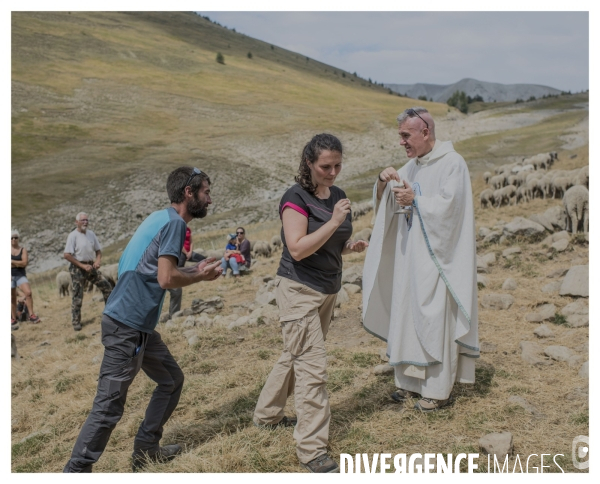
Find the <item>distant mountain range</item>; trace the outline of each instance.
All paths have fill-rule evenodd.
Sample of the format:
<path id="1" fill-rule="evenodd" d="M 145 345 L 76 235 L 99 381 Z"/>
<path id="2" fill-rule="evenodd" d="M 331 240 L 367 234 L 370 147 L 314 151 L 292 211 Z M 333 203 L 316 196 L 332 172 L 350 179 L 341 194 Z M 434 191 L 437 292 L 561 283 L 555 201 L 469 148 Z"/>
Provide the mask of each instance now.
<path id="1" fill-rule="evenodd" d="M 421 96 L 425 96 L 429 100 L 436 102 L 446 102 L 452 95 L 455 91 L 464 91 L 469 97 L 481 96 L 485 102 L 513 102 L 519 99 L 526 100 L 533 96 L 539 98 L 545 95 L 553 95 L 560 94 L 561 90 L 546 86 L 531 84 L 507 84 L 493 83 L 466 78 L 450 85 L 443 85 L 419 83 L 415 84 L 384 84 L 384 86 L 400 94 L 416 99 Z"/>

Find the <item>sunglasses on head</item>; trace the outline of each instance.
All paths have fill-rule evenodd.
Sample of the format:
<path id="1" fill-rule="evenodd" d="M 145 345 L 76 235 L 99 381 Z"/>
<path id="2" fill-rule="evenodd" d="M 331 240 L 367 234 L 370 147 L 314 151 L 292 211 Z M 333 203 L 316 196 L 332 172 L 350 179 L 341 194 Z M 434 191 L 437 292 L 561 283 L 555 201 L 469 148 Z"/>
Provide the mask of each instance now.
<path id="1" fill-rule="evenodd" d="M 426 125 L 427 128 L 429 128 L 427 121 L 426 121 L 413 109 L 408 109 L 407 112 L 407 114 L 411 117 L 417 116 L 418 117 L 422 120 L 423 120 Z"/>
<path id="2" fill-rule="evenodd" d="M 190 184 L 194 177 L 198 175 L 201 175 L 203 172 L 197 168 L 194 168 L 192 173 L 184 186 L 184 189 L 186 186 L 190 186 Z"/>

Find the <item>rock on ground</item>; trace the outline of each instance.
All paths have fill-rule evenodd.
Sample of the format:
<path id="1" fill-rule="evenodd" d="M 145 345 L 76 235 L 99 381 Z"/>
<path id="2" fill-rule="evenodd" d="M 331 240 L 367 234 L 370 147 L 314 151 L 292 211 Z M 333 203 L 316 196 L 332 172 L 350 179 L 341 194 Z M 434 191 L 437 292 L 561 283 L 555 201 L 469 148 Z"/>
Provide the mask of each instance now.
<path id="1" fill-rule="evenodd" d="M 550 272 L 547 276 L 548 278 L 552 278 L 563 277 L 567 273 L 569 269 L 567 268 L 559 268 Z"/>
<path id="2" fill-rule="evenodd" d="M 587 380 L 589 380 L 589 361 L 586 361 L 582 366 L 579 371 L 578 374 L 578 376 Z"/>
<path id="3" fill-rule="evenodd" d="M 479 448 L 485 453 L 491 455 L 495 455 L 499 461 L 504 461 L 505 457 L 512 454 L 513 450 L 513 435 L 509 432 L 502 432 L 500 433 L 491 433 L 484 436 L 479 440 Z"/>
<path id="4" fill-rule="evenodd" d="M 519 247 L 512 247 L 506 249 L 502 252 L 502 256 L 506 258 L 508 258 L 517 254 L 521 254 L 523 250 Z"/>
<path id="5" fill-rule="evenodd" d="M 386 353 L 387 351 L 387 349 L 385 348 L 381 348 L 379 352 L 380 359 L 385 362 L 389 362 L 389 358 Z"/>
<path id="6" fill-rule="evenodd" d="M 557 361 L 567 361 L 573 354 L 572 350 L 564 346 L 556 345 L 552 345 L 554 346 L 549 346 L 545 348 L 544 353 L 551 358 Z"/>
<path id="7" fill-rule="evenodd" d="M 489 252 L 480 257 L 484 262 L 488 264 L 488 265 L 493 264 L 496 262 L 496 254 L 493 252 Z"/>
<path id="8" fill-rule="evenodd" d="M 510 291 L 515 290 L 517 289 L 517 285 L 516 281 L 512 278 L 507 278 L 504 282 L 501 289 Z"/>
<path id="9" fill-rule="evenodd" d="M 521 354 L 521 358 L 526 362 L 533 365 L 543 366 L 552 364 L 550 360 L 543 359 L 538 356 L 541 352 L 541 348 L 535 343 L 528 341 L 520 341 Z"/>
<path id="10" fill-rule="evenodd" d="M 344 288 L 345 287 L 341 287 L 339 292 L 338 292 L 336 300 L 335 307 L 340 307 L 341 305 L 346 303 L 350 301 L 348 294 Z"/>
<path id="11" fill-rule="evenodd" d="M 562 239 L 555 242 L 551 245 L 552 248 L 558 252 L 563 252 L 568 248 L 569 242 L 568 240 Z"/>
<path id="12" fill-rule="evenodd" d="M 356 284 L 362 288 L 362 281 L 363 265 L 355 265 L 350 267 L 342 272 L 342 283 L 344 284 L 348 283 L 349 284 Z"/>
<path id="13" fill-rule="evenodd" d="M 567 305 L 561 310 L 561 314 L 565 316 L 589 314 L 589 304 L 587 299 L 577 299 L 576 301 Z"/>
<path id="14" fill-rule="evenodd" d="M 555 317 L 556 308 L 553 304 L 544 304 L 539 306 L 535 312 L 528 313 L 525 317 L 528 322 L 540 322 L 548 320 L 553 321 Z"/>
<path id="15" fill-rule="evenodd" d="M 508 398 L 508 402 L 515 404 L 521 407 L 528 413 L 535 416 L 539 416 L 542 414 L 537 410 L 538 409 L 521 396 L 512 395 Z"/>
<path id="16" fill-rule="evenodd" d="M 578 265 L 570 268 L 565 277 L 560 288 L 559 293 L 562 296 L 589 297 L 589 265 Z"/>
<path id="17" fill-rule="evenodd" d="M 574 328 L 581 327 L 585 327 L 589 326 L 589 314 L 573 314 L 566 317 L 568 325 Z"/>
<path id="18" fill-rule="evenodd" d="M 363 289 L 359 286 L 355 284 L 344 284 L 343 288 L 345 289 L 348 294 L 353 294 L 360 293 L 362 290 Z"/>
<path id="19" fill-rule="evenodd" d="M 390 375 L 394 374 L 394 368 L 388 364 L 384 364 L 382 365 L 378 365 L 373 369 L 373 373 L 376 375 Z"/>
<path id="20" fill-rule="evenodd" d="M 478 273 L 477 276 L 477 282 L 478 286 L 480 283 L 483 287 L 487 287 L 489 285 L 489 281 L 488 278 L 483 275 Z"/>
<path id="21" fill-rule="evenodd" d="M 546 294 L 553 294 L 557 293 L 560 289 L 562 284 L 562 282 L 558 281 L 560 282 L 555 282 L 549 283 L 545 285 L 541 288 L 541 292 L 545 293 Z"/>
<path id="22" fill-rule="evenodd" d="M 552 330 L 545 324 L 541 324 L 534 332 L 535 335 L 540 338 L 553 338 L 554 334 Z"/>
<path id="23" fill-rule="evenodd" d="M 512 221 L 505 225 L 503 229 L 503 235 L 510 237 L 519 236 L 517 235 L 529 237 L 544 234 L 546 229 L 540 224 L 524 218 L 522 217 L 515 217 Z"/>
<path id="24" fill-rule="evenodd" d="M 484 295 L 481 301 L 482 307 L 486 309 L 503 310 L 509 309 L 512 305 L 516 299 L 512 295 L 506 294 L 488 294 Z"/>

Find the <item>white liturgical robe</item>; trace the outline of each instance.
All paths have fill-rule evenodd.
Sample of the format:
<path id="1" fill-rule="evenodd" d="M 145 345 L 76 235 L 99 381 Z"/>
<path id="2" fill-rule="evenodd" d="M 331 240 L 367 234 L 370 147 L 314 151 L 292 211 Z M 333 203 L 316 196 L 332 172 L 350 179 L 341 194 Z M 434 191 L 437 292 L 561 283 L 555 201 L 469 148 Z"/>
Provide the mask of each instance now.
<path id="1" fill-rule="evenodd" d="M 479 355 L 476 266 L 475 226 L 470 178 L 466 163 L 449 142 L 436 141 L 432 151 L 420 158 L 412 159 L 398 171 L 401 179 L 408 181 L 416 194 L 411 216 L 394 213 L 398 208 L 390 184 L 385 188 L 380 203 L 376 199 L 377 183 L 374 188 L 375 224 L 364 264 L 363 283 L 363 323 L 366 330 L 386 341 L 389 362 L 395 369 L 396 385 L 400 388 L 418 393 L 427 398 L 447 399 L 455 382 L 473 383 L 475 379 L 475 360 Z"/>

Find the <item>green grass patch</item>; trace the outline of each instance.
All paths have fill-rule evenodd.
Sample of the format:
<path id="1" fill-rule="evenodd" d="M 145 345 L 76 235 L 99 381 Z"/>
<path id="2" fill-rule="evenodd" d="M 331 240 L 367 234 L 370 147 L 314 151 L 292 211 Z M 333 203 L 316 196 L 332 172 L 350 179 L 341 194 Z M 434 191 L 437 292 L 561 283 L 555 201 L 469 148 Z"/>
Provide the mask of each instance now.
<path id="1" fill-rule="evenodd" d="M 331 392 L 335 392 L 340 390 L 346 386 L 350 385 L 356 375 L 356 371 L 349 369 L 334 369 L 329 373 L 327 385 L 327 390 Z"/>
<path id="2" fill-rule="evenodd" d="M 44 444 L 51 440 L 51 436 L 46 433 L 40 433 L 29 438 L 22 442 L 13 445 L 11 449 L 11 454 L 13 459 L 20 457 L 31 457 L 36 455 L 40 453 L 44 447 Z M 28 472 L 26 471 L 20 471 L 23 472 Z"/>
<path id="3" fill-rule="evenodd" d="M 75 336 L 69 337 L 64 340 L 68 344 L 78 343 L 87 339 L 89 337 L 86 335 L 81 333 L 77 333 Z"/>
<path id="4" fill-rule="evenodd" d="M 570 421 L 575 424 L 580 425 L 589 425 L 589 411 L 585 411 L 579 412 L 570 416 Z"/>
<path id="5" fill-rule="evenodd" d="M 557 312 L 556 314 L 555 312 L 554 320 L 550 322 L 554 323 L 552 324 L 560 325 L 564 325 L 564 326 L 568 325 L 568 323 L 566 317 L 561 314 Z"/>
<path id="6" fill-rule="evenodd" d="M 370 367 L 376 364 L 380 360 L 379 356 L 371 353 L 360 352 L 352 354 L 351 361 L 356 365 L 362 368 Z"/>

